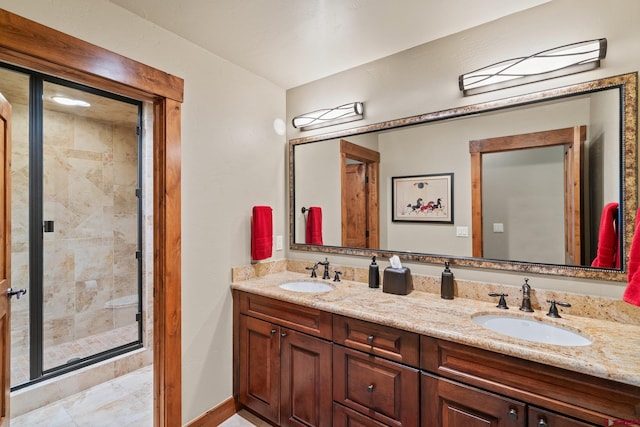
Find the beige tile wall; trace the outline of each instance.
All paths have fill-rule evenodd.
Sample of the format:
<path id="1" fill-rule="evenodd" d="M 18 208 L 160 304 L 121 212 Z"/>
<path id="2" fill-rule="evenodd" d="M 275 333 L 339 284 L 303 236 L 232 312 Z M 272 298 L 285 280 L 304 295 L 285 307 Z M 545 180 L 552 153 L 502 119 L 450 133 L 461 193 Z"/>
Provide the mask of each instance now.
<path id="1" fill-rule="evenodd" d="M 55 220 L 55 232 L 44 234 L 44 296 L 45 348 L 108 331 L 128 320 L 118 318 L 120 310 L 105 309 L 105 303 L 114 298 L 137 293 L 137 262 L 135 256 L 137 245 L 137 200 L 135 194 L 137 179 L 137 135 L 132 127 L 126 128 L 53 111 L 46 111 L 44 125 L 45 144 L 44 153 L 44 220 Z M 28 112 L 25 106 L 13 105 L 13 132 L 12 283 L 14 287 L 28 287 L 28 141 L 27 128 Z M 28 355 L 28 302 L 13 303 L 12 322 L 12 356 Z M 135 322 L 128 309 L 131 324 Z"/>

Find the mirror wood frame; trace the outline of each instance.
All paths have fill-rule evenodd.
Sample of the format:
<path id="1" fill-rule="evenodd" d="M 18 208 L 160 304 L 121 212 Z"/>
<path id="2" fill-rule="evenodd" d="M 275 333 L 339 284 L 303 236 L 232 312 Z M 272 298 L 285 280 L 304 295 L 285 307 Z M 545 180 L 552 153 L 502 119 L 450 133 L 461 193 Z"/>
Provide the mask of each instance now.
<path id="1" fill-rule="evenodd" d="M 396 255 L 407 261 L 441 264 L 447 261 L 456 266 L 523 272 L 623 282 L 627 280 L 626 269 L 634 229 L 637 205 L 637 124 L 638 114 L 637 83 L 638 73 L 634 72 L 513 97 L 377 123 L 330 133 L 292 139 L 289 142 L 289 238 L 290 250 L 294 250 L 369 257 L 374 255 L 387 258 Z M 621 181 L 621 204 L 623 208 L 620 228 L 623 232 L 624 263 L 621 270 L 576 266 L 534 263 L 530 262 L 497 260 L 459 256 L 333 246 L 324 246 L 295 243 L 294 147 L 298 145 L 409 126 L 434 122 L 491 112 L 590 93 L 615 88 L 620 89 L 621 107 Z"/>

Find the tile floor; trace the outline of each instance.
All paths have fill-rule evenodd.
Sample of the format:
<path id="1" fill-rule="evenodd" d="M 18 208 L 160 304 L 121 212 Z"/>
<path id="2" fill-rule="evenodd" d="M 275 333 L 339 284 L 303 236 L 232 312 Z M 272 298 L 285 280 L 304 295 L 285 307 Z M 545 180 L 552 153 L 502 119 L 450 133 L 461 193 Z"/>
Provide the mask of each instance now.
<path id="1" fill-rule="evenodd" d="M 35 410 L 11 419 L 11 427 L 31 427 L 35 426 L 58 427 L 153 427 L 153 369 L 151 365 L 137 370 Z"/>
<path id="2" fill-rule="evenodd" d="M 153 370 L 152 366 L 148 366 L 104 383 L 17 417 L 11 419 L 11 427 L 32 427 L 36 426 L 57 427 L 153 427 Z M 244 410 L 236 414 L 220 425 L 224 427 L 269 427 L 270 425 Z"/>

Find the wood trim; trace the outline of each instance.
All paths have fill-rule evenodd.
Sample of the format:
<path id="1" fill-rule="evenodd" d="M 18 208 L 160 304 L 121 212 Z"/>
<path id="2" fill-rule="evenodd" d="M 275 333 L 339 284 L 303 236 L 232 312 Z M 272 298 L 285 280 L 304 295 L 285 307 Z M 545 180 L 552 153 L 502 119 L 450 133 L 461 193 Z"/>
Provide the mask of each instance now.
<path id="1" fill-rule="evenodd" d="M 376 151 L 355 144 L 341 138 L 340 143 L 341 179 L 341 188 L 344 189 L 346 185 L 346 160 L 347 158 L 359 161 L 365 163 L 366 167 L 366 174 L 369 179 L 369 184 L 367 194 L 367 228 L 369 231 L 369 237 L 367 240 L 367 248 L 378 249 L 379 245 L 379 186 L 378 179 L 379 173 L 380 153 Z M 341 225 L 342 245 L 345 246 L 345 236 L 347 225 L 347 204 L 346 195 L 343 190 L 341 193 Z"/>
<path id="2" fill-rule="evenodd" d="M 511 151 L 532 148 L 541 148 L 561 145 L 565 145 L 565 180 L 564 184 L 565 192 L 564 212 L 565 216 L 565 264 L 570 265 L 581 265 L 581 228 L 580 213 L 582 206 L 582 191 L 581 187 L 582 163 L 582 149 L 583 143 L 586 138 L 586 125 L 567 128 L 469 141 L 469 150 L 471 157 L 472 226 L 472 256 L 478 258 L 483 257 L 482 204 L 482 158 L 483 154 Z"/>
<path id="3" fill-rule="evenodd" d="M 180 190 L 181 172 L 181 105 L 184 83 L 181 79 L 50 28 L 0 9 L 0 60 L 141 100 L 154 102 L 154 270 L 154 425 L 158 427 L 182 425 L 181 336 L 181 196 Z"/>
<path id="4" fill-rule="evenodd" d="M 181 294 L 181 213 L 180 208 L 181 198 L 180 139 L 181 105 L 175 101 L 166 99 L 155 104 L 156 125 L 153 136 L 159 144 L 154 151 L 154 257 L 155 261 L 154 274 L 154 390 L 154 426 L 168 426 L 181 421 Z"/>
<path id="5" fill-rule="evenodd" d="M 232 416 L 237 412 L 235 402 L 233 397 L 230 397 L 205 413 L 185 425 L 185 427 L 212 427 L 217 426 Z"/>
<path id="6" fill-rule="evenodd" d="M 76 38 L 4 10 L 0 8 L 0 59 L 43 72 L 66 78 L 103 89 L 121 93 L 123 88 L 128 88 L 129 96 L 134 91 L 138 98 L 143 94 L 158 96 L 173 99 L 179 102 L 183 101 L 183 80 L 177 77 Z"/>

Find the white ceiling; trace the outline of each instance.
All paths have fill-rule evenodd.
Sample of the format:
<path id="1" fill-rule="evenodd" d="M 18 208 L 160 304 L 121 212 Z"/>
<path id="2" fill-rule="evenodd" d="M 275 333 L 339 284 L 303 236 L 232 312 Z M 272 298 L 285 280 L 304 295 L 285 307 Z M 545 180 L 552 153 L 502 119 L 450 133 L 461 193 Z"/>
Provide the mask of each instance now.
<path id="1" fill-rule="evenodd" d="M 285 90 L 410 48 L 546 2 L 551 0 L 278 0 L 109 0 L 114 3 L 184 38 L 225 59 L 271 81 Z"/>

